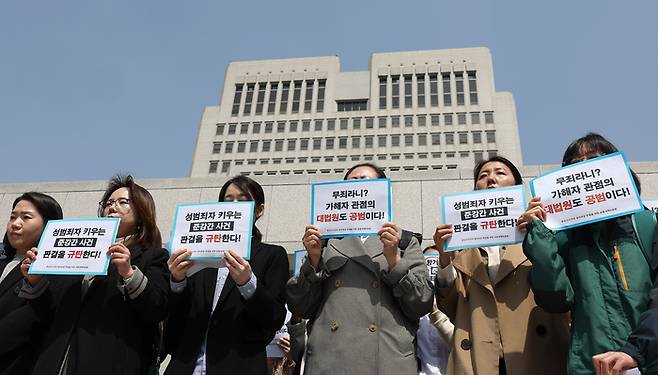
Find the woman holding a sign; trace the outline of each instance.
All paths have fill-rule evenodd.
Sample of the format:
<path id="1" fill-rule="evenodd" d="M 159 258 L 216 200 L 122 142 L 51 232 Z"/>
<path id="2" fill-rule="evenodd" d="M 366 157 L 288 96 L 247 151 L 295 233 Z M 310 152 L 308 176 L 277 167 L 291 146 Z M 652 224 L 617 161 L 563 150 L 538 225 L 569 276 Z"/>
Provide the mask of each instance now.
<path id="1" fill-rule="evenodd" d="M 482 220 L 461 223 L 439 224 L 434 235 L 434 241 L 441 255 L 439 259 L 440 265 L 436 278 L 437 300 L 440 309 L 450 317 L 455 326 L 447 374 L 514 374 L 564 374 L 566 370 L 566 348 L 568 336 L 568 328 L 566 316 L 547 313 L 535 304 L 528 278 L 532 265 L 523 252 L 520 244 L 502 245 L 480 245 L 458 251 L 445 250 L 457 236 L 468 229 L 469 236 L 477 236 Z M 501 192 L 512 191 L 509 187 L 523 184 L 521 175 L 516 167 L 506 158 L 495 156 L 479 163 L 474 169 L 474 190 L 497 189 Z M 469 208 L 480 207 L 479 201 L 484 202 L 484 212 L 488 209 L 489 198 L 480 200 L 475 193 L 468 193 L 467 197 L 478 204 L 470 204 Z M 517 209 L 522 213 L 524 209 L 523 200 L 517 198 L 515 206 L 505 207 L 510 210 Z M 506 219 L 495 221 L 497 226 L 507 223 Z M 517 216 L 511 218 L 513 228 Z M 492 219 L 487 219 L 485 224 L 490 225 Z M 468 227 L 474 222 L 478 228 Z M 470 215 L 471 211 L 460 211 Z M 496 192 L 483 192 L 490 195 Z"/>
<path id="2" fill-rule="evenodd" d="M 592 356 L 609 351 L 619 351 L 627 342 L 632 331 L 638 324 L 641 314 L 648 309 L 652 284 L 650 262 L 653 250 L 652 243 L 656 230 L 656 221 L 652 211 L 644 210 L 611 218 L 605 216 L 595 220 L 583 221 L 566 229 L 548 229 L 555 220 L 562 217 L 553 203 L 545 205 L 554 195 L 533 198 L 522 220 L 527 224 L 527 235 L 523 244 L 524 250 L 534 265 L 531 275 L 532 286 L 538 304 L 550 312 L 571 312 L 571 337 L 568 364 L 569 372 L 575 374 L 594 373 Z M 552 172 L 559 176 L 566 170 L 571 175 L 585 176 L 589 171 L 582 173 L 573 169 L 582 167 L 592 171 L 591 176 L 597 176 L 616 173 L 614 180 L 615 188 L 623 188 L 622 184 L 633 185 L 633 181 L 638 182 L 623 161 L 616 167 L 598 168 L 595 163 L 619 157 L 611 155 L 618 151 L 616 147 L 600 135 L 591 133 L 570 144 L 563 156 L 563 165 L 568 168 Z M 574 181 L 583 180 L 569 189 L 587 190 L 588 179 L 576 177 Z M 580 203 L 585 203 L 592 208 L 584 215 L 593 216 L 598 205 L 584 202 L 577 196 Z M 644 366 L 658 365 L 654 358 L 647 361 Z M 613 197 L 606 190 L 598 190 L 603 192 L 602 198 Z M 626 176 L 626 183 L 620 178 L 616 176 Z M 542 189 L 541 185 L 535 183 L 535 188 Z M 639 201 L 637 207 L 643 207 Z"/>
<path id="3" fill-rule="evenodd" d="M 0 249 L 0 374 L 14 375 L 27 374 L 34 363 L 30 352 L 41 343 L 43 327 L 37 324 L 32 310 L 26 305 L 27 301 L 18 295 L 23 278 L 19 265 L 29 250 L 36 246 L 47 222 L 51 220 L 62 219 L 62 210 L 59 204 L 50 196 L 36 192 L 29 192 L 21 195 L 13 202 L 11 214 L 7 226 L 7 230 Z"/>
<path id="4" fill-rule="evenodd" d="M 172 357 L 165 374 L 187 374 L 267 374 L 266 347 L 283 324 L 286 316 L 285 299 L 285 284 L 289 275 L 288 257 L 284 248 L 262 242 L 262 236 L 254 222 L 264 214 L 265 198 L 263 189 L 256 181 L 244 176 L 237 176 L 224 183 L 219 194 L 219 201 L 226 203 L 239 202 L 253 202 L 253 205 L 242 205 L 253 208 L 253 221 L 247 221 L 248 226 L 253 227 L 248 261 L 238 253 L 238 249 L 224 251 L 224 266 L 202 269 L 188 277 L 187 271 L 193 266 L 200 267 L 197 260 L 190 260 L 192 253 L 191 249 L 182 248 L 175 250 L 168 261 L 171 272 L 170 314 L 165 327 L 165 348 Z M 218 213 L 214 209 L 221 205 L 204 205 L 206 212 Z"/>
<path id="5" fill-rule="evenodd" d="M 98 216 L 119 219 L 116 242 L 108 248 L 109 268 L 106 275 L 43 275 L 27 274 L 32 261 L 40 261 L 31 250 L 21 267 L 27 282 L 23 286 L 21 293 L 40 314 L 45 319 L 51 318 L 50 326 L 45 335 L 44 344 L 33 352 L 34 374 L 145 374 L 155 365 L 159 333 L 159 323 L 166 317 L 168 290 L 167 252 L 161 246 L 160 234 L 156 225 L 155 204 L 150 193 L 127 176 L 113 178 L 99 203 Z"/>
<path id="6" fill-rule="evenodd" d="M 307 226 L 303 239 L 303 243 L 308 255 L 298 275 L 289 280 L 287 288 L 288 305 L 292 313 L 308 320 L 308 335 L 305 359 L 305 374 L 342 374 L 379 375 L 418 374 L 417 364 L 414 352 L 414 341 L 420 318 L 431 310 L 433 299 L 432 291 L 427 274 L 427 268 L 418 242 L 409 231 L 400 231 L 393 223 L 385 223 L 375 236 L 360 236 L 332 237 L 325 241 L 316 225 Z M 361 164 L 350 169 L 346 175 L 345 180 L 386 178 L 382 170 L 371 164 Z"/>

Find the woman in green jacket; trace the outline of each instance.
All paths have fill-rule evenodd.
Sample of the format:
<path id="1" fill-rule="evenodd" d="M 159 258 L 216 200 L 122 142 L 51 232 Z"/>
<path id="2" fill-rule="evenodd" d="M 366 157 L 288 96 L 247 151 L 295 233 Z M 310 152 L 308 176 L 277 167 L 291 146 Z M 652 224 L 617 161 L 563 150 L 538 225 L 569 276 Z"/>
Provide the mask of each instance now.
<path id="1" fill-rule="evenodd" d="M 601 353 L 621 348 L 637 325 L 640 315 L 648 309 L 652 284 L 650 262 L 652 250 L 651 243 L 655 230 L 655 222 L 650 211 L 644 211 L 558 232 L 547 229 L 543 222 L 547 216 L 540 197 L 531 200 L 528 210 L 520 219 L 527 227 L 527 234 L 523 245 L 524 251 L 533 264 L 531 283 L 538 305 L 547 311 L 558 313 L 570 311 L 572 318 L 568 368 L 570 374 L 594 374 L 592 356 Z M 618 151 L 616 147 L 600 135 L 591 133 L 571 143 L 563 157 L 563 166 Z M 639 182 L 633 173 L 639 191 Z"/>

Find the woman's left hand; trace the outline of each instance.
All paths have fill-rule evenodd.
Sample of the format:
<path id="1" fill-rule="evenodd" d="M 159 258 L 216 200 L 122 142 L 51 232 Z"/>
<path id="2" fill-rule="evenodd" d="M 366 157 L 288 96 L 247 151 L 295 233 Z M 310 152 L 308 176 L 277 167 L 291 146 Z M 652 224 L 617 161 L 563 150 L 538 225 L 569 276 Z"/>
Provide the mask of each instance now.
<path id="1" fill-rule="evenodd" d="M 130 251 L 124 244 L 120 243 L 114 243 L 108 250 L 108 254 L 110 254 L 110 262 L 115 265 L 119 274 L 123 279 L 127 279 L 133 276 L 134 271 L 131 264 L 131 255 Z"/>
<path id="2" fill-rule="evenodd" d="M 383 253 L 389 265 L 389 270 L 391 270 L 397 263 L 400 259 L 400 255 L 398 249 L 401 237 L 400 232 L 398 228 L 395 224 L 391 223 L 385 223 L 378 233 L 379 237 L 383 244 Z"/>
<path id="3" fill-rule="evenodd" d="M 238 286 L 244 285 L 250 280 L 252 276 L 252 272 L 251 267 L 248 261 L 247 261 L 238 254 L 231 250 L 229 250 L 224 253 L 225 257 L 225 262 L 229 270 L 229 273 L 231 277 Z"/>

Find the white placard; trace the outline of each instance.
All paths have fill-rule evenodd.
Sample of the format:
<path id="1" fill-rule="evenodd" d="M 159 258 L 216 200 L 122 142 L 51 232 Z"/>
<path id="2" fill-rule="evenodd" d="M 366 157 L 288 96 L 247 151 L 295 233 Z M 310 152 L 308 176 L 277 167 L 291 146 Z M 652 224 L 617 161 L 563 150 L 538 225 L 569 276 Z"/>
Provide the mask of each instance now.
<path id="1" fill-rule="evenodd" d="M 289 336 L 288 329 L 286 324 L 291 318 L 291 312 L 287 309 L 286 319 L 285 317 L 285 322 L 281 328 L 276 332 L 274 337 L 270 343 L 266 347 L 266 352 L 267 358 L 281 358 L 285 356 L 285 354 L 281 348 L 277 345 L 277 341 L 282 337 Z"/>
<path id="2" fill-rule="evenodd" d="M 304 261 L 306 260 L 307 256 L 307 252 L 305 249 L 301 249 L 294 252 L 293 263 L 293 276 L 297 276 L 300 272 L 301 267 Z"/>
<path id="3" fill-rule="evenodd" d="M 245 259 L 249 259 L 250 255 L 253 222 L 254 202 L 250 201 L 246 202 L 217 202 L 198 204 L 185 204 L 177 205 L 174 223 L 173 233 L 170 243 L 170 252 L 181 248 L 190 249 L 192 253 L 189 259 L 196 260 L 223 258 L 225 250 L 233 250 Z"/>
<path id="4" fill-rule="evenodd" d="M 453 233 L 451 238 L 445 244 L 444 250 L 449 251 L 461 249 L 510 244 L 521 242 L 524 238 L 516 226 L 517 220 L 526 210 L 525 191 L 523 184 L 510 187 L 480 190 L 464 193 L 445 195 L 441 198 L 444 223 L 452 224 Z"/>
<path id="5" fill-rule="evenodd" d="M 658 214 L 658 199 L 654 199 L 656 200 L 643 200 L 644 205 L 649 209 Z"/>
<path id="6" fill-rule="evenodd" d="M 107 275 L 109 263 L 108 249 L 114 243 L 120 220 L 119 218 L 92 218 L 88 219 L 77 219 L 49 220 L 44 230 L 38 245 L 38 252 L 36 260 L 30 265 L 29 274 L 84 275 Z"/>
<path id="7" fill-rule="evenodd" d="M 323 238 L 354 236 L 363 236 L 376 235 L 383 225 L 391 220 L 391 206 L 390 179 L 369 179 L 367 180 L 351 180 L 317 183 L 312 184 L 312 200 L 311 223 L 318 228 Z"/>
<path id="8" fill-rule="evenodd" d="M 545 174 L 530 181 L 531 192 L 533 197 L 539 196 L 547 211 L 546 227 L 553 230 L 562 230 L 637 212 L 643 210 L 643 205 L 622 151 L 573 164 Z"/>
<path id="9" fill-rule="evenodd" d="M 433 281 L 435 278 L 439 268 L 439 260 L 440 254 L 432 253 L 430 254 L 424 254 L 425 259 L 428 272 L 431 281 Z"/>

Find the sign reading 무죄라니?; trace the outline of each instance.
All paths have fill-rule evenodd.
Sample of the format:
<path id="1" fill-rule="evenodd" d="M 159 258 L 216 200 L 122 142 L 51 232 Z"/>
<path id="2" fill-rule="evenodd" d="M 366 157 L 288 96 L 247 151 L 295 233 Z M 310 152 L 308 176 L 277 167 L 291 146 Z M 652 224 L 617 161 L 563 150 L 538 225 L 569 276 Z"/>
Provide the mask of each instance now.
<path id="1" fill-rule="evenodd" d="M 376 235 L 383 225 L 391 220 L 391 191 L 389 179 L 370 179 L 366 180 L 349 180 L 333 182 L 312 183 L 311 223 L 318 228 L 323 238 L 351 236 L 363 236 Z"/>
<path id="2" fill-rule="evenodd" d="M 617 152 L 570 165 L 543 175 L 530 181 L 531 192 L 533 197 L 539 196 L 546 209 L 547 215 L 545 223 L 546 227 L 552 230 L 562 230 L 637 212 L 643 210 L 643 206 L 629 168 L 622 152 Z"/>
<path id="3" fill-rule="evenodd" d="M 521 242 L 523 238 L 516 225 L 519 217 L 526 209 L 525 192 L 523 185 L 509 187 L 480 190 L 463 193 L 445 195 L 441 197 L 443 218 L 444 223 L 452 224 L 453 233 L 451 238 L 446 243 L 444 249 L 449 251 L 467 248 L 473 248 L 509 244 Z"/>
<path id="4" fill-rule="evenodd" d="M 650 210 L 657 214 L 658 214 L 658 199 L 654 199 L 652 200 L 643 200 L 643 204 Z"/>
<path id="5" fill-rule="evenodd" d="M 245 259 L 249 259 L 250 253 L 253 224 L 254 202 L 250 201 L 238 202 L 217 202 L 198 204 L 185 204 L 177 205 L 174 221 L 174 227 L 170 245 L 170 251 L 183 248 L 191 250 L 192 254 L 189 259 L 195 260 L 223 258 L 225 250 L 233 250 Z"/>
<path id="6" fill-rule="evenodd" d="M 106 275 L 109 263 L 108 249 L 115 241 L 120 219 L 116 218 L 92 218 L 88 219 L 76 219 L 50 220 L 45 227 L 37 247 L 38 251 L 36 260 L 30 265 L 29 274 L 90 275 Z"/>

